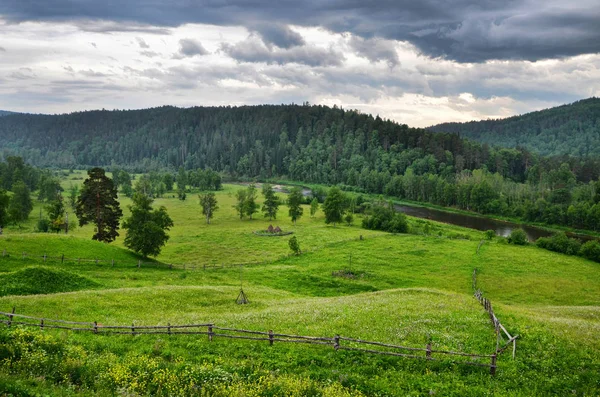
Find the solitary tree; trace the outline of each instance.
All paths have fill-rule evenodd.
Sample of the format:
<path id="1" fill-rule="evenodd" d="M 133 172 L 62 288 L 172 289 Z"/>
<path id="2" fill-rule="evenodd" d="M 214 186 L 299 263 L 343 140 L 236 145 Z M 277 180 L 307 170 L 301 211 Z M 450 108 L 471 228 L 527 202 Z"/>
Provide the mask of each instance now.
<path id="1" fill-rule="evenodd" d="M 198 196 L 200 200 L 200 204 L 202 207 L 202 213 L 205 215 L 207 224 L 210 224 L 210 220 L 213 216 L 214 213 L 218 208 L 216 197 L 214 193 L 207 193 L 205 194 L 201 194 Z"/>
<path id="2" fill-rule="evenodd" d="M 303 213 L 303 209 L 301 205 L 303 200 L 302 188 L 298 187 L 294 187 L 288 196 L 288 201 L 289 215 L 296 226 L 296 221 L 301 217 Z"/>
<path id="3" fill-rule="evenodd" d="M 311 217 L 314 217 L 319 208 L 319 202 L 317 198 L 316 197 L 311 201 L 310 208 L 310 213 Z"/>
<path id="4" fill-rule="evenodd" d="M 289 241 L 288 244 L 290 248 L 295 255 L 299 255 L 301 253 L 300 246 L 296 237 L 297 236 L 293 236 Z"/>
<path id="5" fill-rule="evenodd" d="M 325 222 L 328 224 L 333 222 L 334 228 L 337 222 L 338 223 L 342 221 L 346 206 L 347 200 L 345 195 L 338 187 L 332 187 L 329 191 L 322 208 L 325 215 Z"/>
<path id="6" fill-rule="evenodd" d="M 122 211 L 117 200 L 117 190 L 112 180 L 105 175 L 105 171 L 100 168 L 94 168 L 88 171 L 88 178 L 84 181 L 80 196 L 78 198 L 75 212 L 79 220 L 79 225 L 83 226 L 91 222 L 95 224 L 95 233 L 92 237 L 92 239 L 105 242 L 113 242 L 118 235 L 119 222 L 122 215 Z"/>
<path id="7" fill-rule="evenodd" d="M 262 191 L 264 197 L 264 201 L 262 209 L 264 216 L 269 218 L 269 220 L 276 219 L 278 209 L 280 202 L 279 197 L 275 193 L 271 185 L 269 184 L 264 184 Z"/>
<path id="8" fill-rule="evenodd" d="M 129 207 L 132 215 L 123 222 L 123 228 L 127 230 L 124 242 L 125 246 L 145 257 L 158 255 L 163 247 L 169 239 L 167 232 L 173 226 L 173 222 L 167 213 L 166 209 L 163 205 L 158 210 L 153 210 L 151 205 L 153 201 L 150 197 L 139 193 L 135 193 L 133 199 L 133 205 Z"/>
<path id="9" fill-rule="evenodd" d="M 254 213 L 258 212 L 259 205 L 256 202 L 256 188 L 254 184 L 250 184 L 246 191 L 246 195 L 244 203 L 244 213 L 249 216 L 251 221 Z"/>
<path id="10" fill-rule="evenodd" d="M 241 219 L 243 219 L 243 218 L 245 214 L 245 206 L 247 191 L 241 189 L 236 192 L 236 204 L 233 206 Z"/>
<path id="11" fill-rule="evenodd" d="M 13 222 L 18 223 L 28 219 L 29 215 L 33 209 L 33 204 L 30 195 L 30 191 L 26 184 L 22 181 L 16 181 L 12 188 L 13 195 L 8 208 L 8 212 L 10 217 Z"/>
<path id="12" fill-rule="evenodd" d="M 188 182 L 188 177 L 183 167 L 180 167 L 178 173 L 176 181 L 177 183 L 177 189 L 178 197 L 181 201 L 186 199 L 186 186 Z"/>

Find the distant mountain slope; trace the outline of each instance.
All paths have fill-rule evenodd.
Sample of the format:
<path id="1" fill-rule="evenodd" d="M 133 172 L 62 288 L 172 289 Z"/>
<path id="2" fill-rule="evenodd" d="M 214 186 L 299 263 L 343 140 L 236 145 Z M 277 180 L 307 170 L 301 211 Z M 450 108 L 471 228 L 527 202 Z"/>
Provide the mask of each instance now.
<path id="1" fill-rule="evenodd" d="M 509 147 L 521 146 L 544 155 L 561 155 L 566 154 L 583 157 L 590 156 L 600 156 L 600 98 L 593 97 L 570 104 L 513 117 L 505 119 L 476 121 L 464 123 L 445 123 L 429 127 L 430 131 L 439 132 L 458 133 L 463 137 L 494 145 Z"/>
<path id="2" fill-rule="evenodd" d="M 16 114 L 13 112 L 0 110 L 0 117 L 12 114 Z"/>

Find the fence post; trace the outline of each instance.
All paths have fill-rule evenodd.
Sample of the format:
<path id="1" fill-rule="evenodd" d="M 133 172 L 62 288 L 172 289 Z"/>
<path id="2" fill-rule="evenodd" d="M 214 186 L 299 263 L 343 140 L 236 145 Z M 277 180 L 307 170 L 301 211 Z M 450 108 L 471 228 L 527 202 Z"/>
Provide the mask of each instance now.
<path id="1" fill-rule="evenodd" d="M 111 262 L 111 266 L 114 267 L 114 259 L 112 259 Z"/>
<path id="2" fill-rule="evenodd" d="M 337 350 L 339 349 L 340 345 L 340 336 L 338 335 L 337 334 L 334 338 L 334 349 Z"/>
<path id="3" fill-rule="evenodd" d="M 168 325 L 168 335 L 171 335 L 171 327 L 169 322 Z"/>
<path id="4" fill-rule="evenodd" d="M 515 359 L 516 351 L 516 336 L 515 339 L 513 341 L 513 360 Z"/>
<path id="5" fill-rule="evenodd" d="M 136 334 L 135 333 L 134 323 L 132 322 L 131 330 L 132 332 L 132 336 Z"/>
<path id="6" fill-rule="evenodd" d="M 94 321 L 94 331 L 93 331 L 96 335 L 98 332 L 98 328 L 97 323 L 98 322 Z"/>
<path id="7" fill-rule="evenodd" d="M 26 255 L 26 254 L 24 251 L 22 254 L 22 259 L 25 259 Z"/>
<path id="8" fill-rule="evenodd" d="M 40 321 L 40 329 L 43 330 L 44 328 L 44 321 L 42 318 Z"/>
<path id="9" fill-rule="evenodd" d="M 98 265 L 99 260 L 97 257 L 95 260 L 96 265 Z"/>
<path id="10" fill-rule="evenodd" d="M 43 257 L 44 263 L 46 263 L 47 254 L 45 253 Z"/>
<path id="11" fill-rule="evenodd" d="M 6 251 L 4 248 L 3 253 L 3 257 L 7 256 L 6 255 Z"/>
<path id="12" fill-rule="evenodd" d="M 432 349 L 431 341 L 429 341 L 426 347 L 426 357 L 429 361 L 430 360 L 432 359 L 431 355 L 432 357 L 431 347 Z"/>
<path id="13" fill-rule="evenodd" d="M 139 260 L 137 266 L 139 269 L 141 266 L 141 260 Z"/>
<path id="14" fill-rule="evenodd" d="M 497 355 L 496 353 L 491 356 L 491 362 L 490 373 L 493 377 L 496 373 L 496 369 Z"/>
<path id="15" fill-rule="evenodd" d="M 273 330 L 269 330 L 269 342 L 271 346 L 272 346 L 274 342 L 273 339 L 274 339 Z"/>
<path id="16" fill-rule="evenodd" d="M 208 333 L 209 341 L 212 342 L 213 340 L 213 328 L 211 324 L 209 327 L 208 325 Z"/>
<path id="17" fill-rule="evenodd" d="M 206 268 L 206 264 L 203 265 L 203 269 L 205 272 Z"/>
<path id="18" fill-rule="evenodd" d="M 12 314 L 14 314 L 16 309 L 17 308 L 13 306 L 12 311 L 12 313 L 10 316 L 9 314 L 9 320 L 7 324 L 8 327 L 10 327 L 12 323 L 13 317 L 13 315 Z"/>
<path id="19" fill-rule="evenodd" d="M 61 257 L 61 264 L 64 263 L 64 257 L 65 259 L 64 252 Z"/>

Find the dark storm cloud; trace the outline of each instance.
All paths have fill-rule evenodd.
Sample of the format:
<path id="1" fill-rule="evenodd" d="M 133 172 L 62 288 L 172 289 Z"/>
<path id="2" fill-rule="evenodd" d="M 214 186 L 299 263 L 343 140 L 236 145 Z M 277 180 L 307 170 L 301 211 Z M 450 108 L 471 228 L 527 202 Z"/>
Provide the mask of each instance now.
<path id="1" fill-rule="evenodd" d="M 258 34 L 266 45 L 274 45 L 280 48 L 288 49 L 297 46 L 301 46 L 305 44 L 303 37 L 298 33 L 292 30 L 287 25 L 273 24 L 262 24 L 253 28 Z"/>
<path id="2" fill-rule="evenodd" d="M 301 1 L 241 0 L 201 0 L 192 2 L 188 0 L 108 0 L 101 2 L 93 0 L 2 0 L 0 4 L 0 16 L 11 22 L 35 20 L 56 21 L 109 21 L 108 26 L 96 25 L 97 29 L 131 30 L 173 27 L 188 23 L 206 23 L 218 25 L 242 25 L 259 34 L 266 44 L 286 48 L 302 45 L 303 38 L 285 25 L 320 26 L 335 32 L 349 32 L 364 38 L 378 37 L 411 42 L 424 54 L 434 57 L 442 57 L 463 62 L 479 62 L 491 59 L 519 59 L 534 60 L 600 52 L 600 10 L 597 0 L 582 0 L 575 2 L 560 2 L 556 0 L 508 0 L 504 1 L 486 0 L 373 0 L 368 2 L 356 0 L 341 0 L 330 2 L 318 0 Z"/>
<path id="3" fill-rule="evenodd" d="M 326 49 L 308 45 L 302 46 L 298 46 L 287 49 L 273 48 L 269 48 L 261 41 L 254 37 L 250 37 L 246 40 L 233 45 L 226 43 L 221 44 L 221 50 L 234 59 L 240 62 L 276 64 L 284 65 L 282 64 L 294 63 L 312 66 L 340 66 L 345 59 L 343 54 L 331 48 Z"/>
<path id="4" fill-rule="evenodd" d="M 375 63 L 381 61 L 386 61 L 390 67 L 396 66 L 400 62 L 393 42 L 374 38 L 375 39 L 364 39 L 354 36 L 350 40 L 350 46 L 354 52 L 355 52 L 360 56 L 364 57 Z"/>
<path id="5" fill-rule="evenodd" d="M 205 49 L 201 43 L 195 40 L 191 39 L 181 39 L 179 42 L 179 50 L 175 57 L 176 58 L 180 58 L 191 57 L 199 55 L 207 55 L 208 51 Z"/>

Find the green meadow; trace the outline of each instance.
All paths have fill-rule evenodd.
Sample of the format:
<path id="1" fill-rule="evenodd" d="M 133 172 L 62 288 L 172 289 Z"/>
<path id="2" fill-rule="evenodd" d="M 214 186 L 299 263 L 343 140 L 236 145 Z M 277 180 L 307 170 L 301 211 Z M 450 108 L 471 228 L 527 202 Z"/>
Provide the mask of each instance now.
<path id="1" fill-rule="evenodd" d="M 210 343 L 205 335 L 97 335 L 60 330 L 0 326 L 0 395 L 244 396 L 482 396 L 535 396 L 560 395 L 595 396 L 600 394 L 600 265 L 582 258 L 557 254 L 532 246 L 516 247 L 499 238 L 487 242 L 476 252 L 484 233 L 409 218 L 412 234 L 390 234 L 362 229 L 357 215 L 353 225 L 326 225 L 321 210 L 311 219 L 308 206 L 295 227 L 289 219 L 286 205 L 281 206 L 276 220 L 270 221 L 257 212 L 253 220 L 238 218 L 232 206 L 238 185 L 228 184 L 216 194 L 220 207 L 210 225 L 205 224 L 195 192 L 182 202 L 172 192 L 155 201 L 154 206 L 165 206 L 174 222 L 169 241 L 153 264 L 136 265 L 142 259 L 123 247 L 124 232 L 112 245 L 91 241 L 92 226 L 74 227 L 68 235 L 33 232 L 42 205 L 38 203 L 28 223 L 6 228 L 0 239 L 0 285 L 0 309 L 31 316 L 114 325 L 151 325 L 213 323 L 219 326 L 301 335 L 331 337 L 335 335 L 422 348 L 430 341 L 435 349 L 492 355 L 497 337 L 486 313 L 473 295 L 470 276 L 477 267 L 479 287 L 492 302 L 497 316 L 512 335 L 519 335 L 515 360 L 509 351 L 499 356 L 496 376 L 489 375 L 489 369 L 464 365 L 462 358 L 431 361 L 336 350 L 329 347 L 216 338 Z M 295 234 L 303 253 L 293 257 L 287 243 L 291 236 L 267 237 L 254 234 L 272 224 Z M 97 263 L 40 258 L 44 256 L 99 259 Z M 247 305 L 235 304 L 241 283 L 251 303 Z M 77 172 L 65 178 L 63 185 L 83 182 L 84 173 Z M 120 198 L 126 216 L 130 199 Z M 169 268 L 168 264 L 186 264 L 186 269 Z M 238 265 L 203 269 L 203 265 Z"/>

